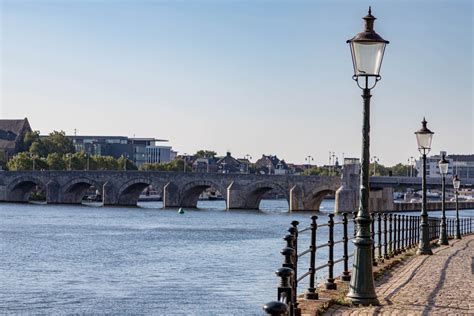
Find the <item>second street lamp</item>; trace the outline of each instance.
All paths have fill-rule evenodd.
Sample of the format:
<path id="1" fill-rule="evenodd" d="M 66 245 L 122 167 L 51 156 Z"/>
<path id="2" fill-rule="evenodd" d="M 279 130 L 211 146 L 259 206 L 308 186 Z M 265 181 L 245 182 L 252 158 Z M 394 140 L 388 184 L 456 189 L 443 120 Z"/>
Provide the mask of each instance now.
<path id="1" fill-rule="evenodd" d="M 365 30 L 346 42 L 350 45 L 354 70 L 353 78 L 362 90 L 363 106 L 362 148 L 361 163 L 360 190 L 359 209 L 355 220 L 356 230 L 356 235 L 353 241 L 354 245 L 354 254 L 352 274 L 349 290 L 347 297 L 353 304 L 370 305 L 378 305 L 378 300 L 375 291 L 372 267 L 372 246 L 373 242 L 370 229 L 371 219 L 369 211 L 369 190 L 370 140 L 370 100 L 371 96 L 370 91 L 381 78 L 379 74 L 386 45 L 389 43 L 374 31 L 374 22 L 376 18 L 371 13 L 371 8 L 369 7 L 368 15 L 363 18 L 365 21 Z M 369 78 L 371 78 L 372 86 L 369 86 Z M 362 87 L 358 79 L 362 79 Z"/>
<path id="2" fill-rule="evenodd" d="M 455 177 L 453 179 L 453 186 L 455 190 L 455 194 L 456 212 L 456 239 L 461 239 L 460 229 L 459 222 L 459 213 L 458 200 L 459 190 L 461 183 L 461 182 L 458 176 L 456 174 Z"/>
<path id="3" fill-rule="evenodd" d="M 445 203 L 445 197 L 446 191 L 445 187 L 446 181 L 446 176 L 448 173 L 449 165 L 449 161 L 445 159 L 445 154 L 443 154 L 441 159 L 438 164 L 442 178 L 442 216 L 440 226 L 440 235 L 438 243 L 440 245 L 447 245 L 449 244 L 447 236 L 446 226 Z"/>
<path id="4" fill-rule="evenodd" d="M 423 167 L 422 168 L 422 208 L 420 216 L 421 217 L 420 226 L 419 243 L 417 251 L 417 254 L 424 255 L 432 255 L 432 251 L 430 247 L 429 232 L 429 227 L 428 216 L 426 206 L 427 201 L 426 196 L 426 157 L 429 152 L 431 148 L 432 137 L 434 133 L 427 128 L 427 122 L 424 117 L 422 123 L 422 128 L 415 133 L 417 140 L 419 153 L 423 155 L 422 156 Z"/>

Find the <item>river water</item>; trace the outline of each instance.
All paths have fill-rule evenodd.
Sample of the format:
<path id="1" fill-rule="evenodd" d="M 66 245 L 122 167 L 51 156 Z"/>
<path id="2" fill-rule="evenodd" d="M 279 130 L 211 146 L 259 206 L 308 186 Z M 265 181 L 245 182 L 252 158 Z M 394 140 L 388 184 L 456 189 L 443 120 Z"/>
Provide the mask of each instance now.
<path id="1" fill-rule="evenodd" d="M 273 272 L 283 261 L 279 251 L 284 245 L 282 238 L 293 219 L 300 220 L 302 228 L 309 225 L 310 213 L 287 213 L 288 205 L 286 201 L 273 200 L 261 202 L 261 211 L 225 211 L 224 201 L 199 202 L 199 210 L 187 210 L 181 216 L 175 209 L 163 210 L 159 202 L 140 203 L 140 208 L 43 205 L 23 204 L 0 204 L 0 314 L 30 313 L 41 314 L 99 313 L 175 315 L 262 315 L 261 305 L 276 298 L 277 279 Z M 320 223 L 325 222 L 334 205 L 334 201 L 324 201 L 318 214 Z M 318 242 L 327 242 L 327 232 L 322 227 L 318 232 Z M 318 265 L 328 262 L 326 251 L 318 253 Z M 335 227 L 335 240 L 342 238 L 340 226 Z M 309 235 L 301 235 L 301 245 L 307 245 Z M 335 247 L 335 260 L 342 256 L 340 247 Z M 319 281 L 324 281 L 326 270 L 318 276 Z M 463 216 L 473 216 L 474 212 L 462 211 Z M 335 270 L 338 275 L 343 269 L 340 263 Z M 301 272 L 308 259 L 303 259 L 300 266 Z"/>

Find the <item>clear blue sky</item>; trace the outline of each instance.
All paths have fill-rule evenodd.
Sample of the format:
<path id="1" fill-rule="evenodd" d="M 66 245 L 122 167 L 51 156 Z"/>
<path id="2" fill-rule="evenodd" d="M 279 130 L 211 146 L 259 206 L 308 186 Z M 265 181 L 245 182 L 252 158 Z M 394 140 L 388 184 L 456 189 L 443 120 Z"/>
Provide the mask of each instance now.
<path id="1" fill-rule="evenodd" d="M 354 157 L 360 157 L 362 107 L 361 92 L 351 79 L 352 69 L 349 49 L 345 41 L 362 30 L 364 16 L 370 3 L 377 18 L 375 28 L 389 42 L 381 72 L 383 78 L 373 91 L 372 108 L 371 154 L 379 157 L 382 163 L 390 165 L 417 154 L 414 132 L 425 115 L 434 133 L 433 152 L 474 153 L 473 50 L 473 1 L 227 1 L 65 1 L 0 1 L 1 36 L 0 65 L 1 80 L 0 113 L 2 118 L 29 118 L 33 128 L 45 133 L 61 129 L 71 134 L 75 128 L 82 134 L 120 135 L 165 138 L 180 152 L 192 153 L 200 149 L 213 149 L 222 154 L 229 149 L 235 156 L 252 155 L 254 159 L 265 153 L 272 153 L 291 162 L 304 162 L 304 156 L 313 155 L 318 163 L 328 163 L 328 150 Z"/>

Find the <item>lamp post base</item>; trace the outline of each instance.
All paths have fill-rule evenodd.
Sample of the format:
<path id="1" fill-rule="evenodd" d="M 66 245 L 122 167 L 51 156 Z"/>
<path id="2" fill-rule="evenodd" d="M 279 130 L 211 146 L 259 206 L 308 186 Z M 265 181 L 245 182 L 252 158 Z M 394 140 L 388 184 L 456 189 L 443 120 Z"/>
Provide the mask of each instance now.
<path id="1" fill-rule="evenodd" d="M 424 249 L 418 248 L 416 252 L 417 255 L 432 255 L 433 253 L 431 249 Z"/>
<path id="2" fill-rule="evenodd" d="M 436 243 L 439 245 L 449 245 L 449 243 L 447 239 L 441 239 Z"/>
<path id="3" fill-rule="evenodd" d="M 374 298 L 369 298 L 363 297 L 365 298 L 359 297 L 354 297 L 346 296 L 346 299 L 352 303 L 354 305 L 370 306 L 368 305 L 376 306 L 380 305 L 380 303 L 376 297 Z"/>

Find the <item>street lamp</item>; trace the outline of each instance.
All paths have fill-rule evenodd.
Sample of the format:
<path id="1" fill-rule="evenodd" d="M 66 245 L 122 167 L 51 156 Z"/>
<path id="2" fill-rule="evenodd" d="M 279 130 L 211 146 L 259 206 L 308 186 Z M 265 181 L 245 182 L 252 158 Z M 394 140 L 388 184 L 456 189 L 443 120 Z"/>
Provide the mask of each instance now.
<path id="1" fill-rule="evenodd" d="M 130 156 L 126 153 L 125 153 L 123 154 L 122 155 L 123 160 L 124 158 L 123 170 L 126 171 L 127 169 L 127 161 L 129 157 Z"/>
<path id="2" fill-rule="evenodd" d="M 372 159 L 371 159 L 374 164 L 373 175 L 374 177 L 376 174 L 376 166 L 379 161 L 379 158 L 377 156 L 373 156 Z"/>
<path id="3" fill-rule="evenodd" d="M 410 172 L 409 176 L 412 177 L 413 177 L 413 167 L 415 163 L 415 158 L 412 156 L 408 158 L 409 172 Z M 407 172 L 408 174 L 408 169 Z"/>
<path id="4" fill-rule="evenodd" d="M 251 173 L 249 171 L 249 164 L 251 163 L 250 160 L 253 158 L 248 154 L 247 154 L 243 157 L 249 161 L 249 162 L 250 163 L 246 164 L 247 173 Z"/>
<path id="5" fill-rule="evenodd" d="M 371 13 L 371 8 L 369 7 L 368 15 L 363 18 L 365 21 L 365 28 L 363 32 L 359 33 L 353 38 L 347 41 L 350 46 L 354 70 L 353 78 L 357 84 L 363 91 L 363 114 L 362 147 L 359 206 L 359 209 L 355 220 L 357 233 L 353 241 L 354 245 L 353 271 L 350 283 L 349 292 L 346 297 L 355 304 L 368 305 L 375 305 L 379 304 L 375 291 L 372 268 L 372 246 L 373 242 L 370 229 L 371 219 L 369 211 L 369 185 L 370 143 L 369 135 L 370 127 L 370 100 L 371 96 L 370 91 L 381 78 L 379 74 L 384 53 L 385 47 L 389 42 L 385 40 L 374 31 L 374 22 L 376 18 Z M 372 86 L 369 86 L 369 78 L 374 78 Z M 363 87 L 359 82 L 359 78 L 363 79 Z"/>
<path id="6" fill-rule="evenodd" d="M 458 200 L 459 190 L 461 183 L 460 179 L 459 179 L 458 175 L 455 175 L 454 179 L 453 177 L 453 186 L 455 190 L 456 211 L 456 239 L 461 239 L 460 229 L 459 222 L 459 213 Z"/>
<path id="7" fill-rule="evenodd" d="M 305 161 L 309 162 L 308 163 L 308 164 L 307 168 L 308 170 L 311 165 L 311 161 L 314 161 L 314 159 L 311 155 L 307 155 L 309 156 L 305 157 Z"/>
<path id="8" fill-rule="evenodd" d="M 424 117 L 422 123 L 422 128 L 415 132 L 416 137 L 420 154 L 422 154 L 422 208 L 420 217 L 421 217 L 420 225 L 419 244 L 417 251 L 417 254 L 424 255 L 431 255 L 432 251 L 430 247 L 429 238 L 429 229 L 428 216 L 426 208 L 427 199 L 426 198 L 426 156 L 429 152 L 431 148 L 432 137 L 434 133 L 427 128 L 427 122 Z"/>
<path id="9" fill-rule="evenodd" d="M 445 154 L 443 154 L 441 159 L 438 164 L 441 176 L 442 176 L 442 217 L 440 225 L 440 235 L 438 243 L 440 245 L 447 245 L 449 244 L 447 236 L 446 226 L 445 203 L 445 188 L 446 176 L 448 172 L 449 165 L 449 161 L 445 159 Z"/>

